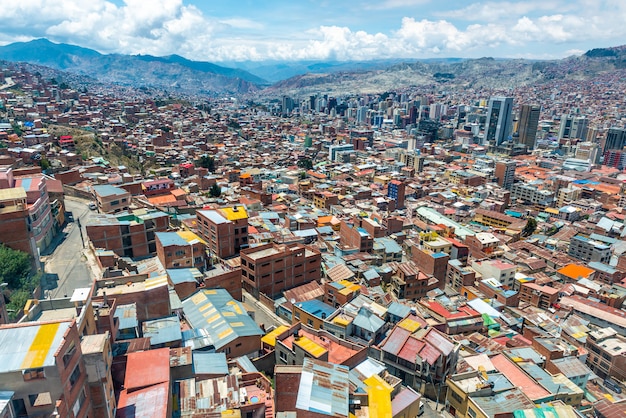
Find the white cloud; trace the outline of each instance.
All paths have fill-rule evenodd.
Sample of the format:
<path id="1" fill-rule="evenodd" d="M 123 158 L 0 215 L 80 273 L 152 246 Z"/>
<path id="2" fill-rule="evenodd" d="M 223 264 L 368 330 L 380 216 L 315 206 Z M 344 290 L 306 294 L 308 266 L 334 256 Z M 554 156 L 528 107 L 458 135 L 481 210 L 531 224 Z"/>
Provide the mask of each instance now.
<path id="1" fill-rule="evenodd" d="M 52 41 L 72 43 L 96 49 L 102 52 L 163 55 L 176 53 L 192 59 L 213 61 L 279 59 L 283 60 L 316 59 L 358 60 L 393 57 L 464 56 L 521 56 L 525 54 L 544 55 L 545 50 L 562 51 L 563 57 L 571 50 L 585 50 L 581 47 L 595 41 L 597 46 L 617 45 L 626 39 L 626 2 L 622 0 L 539 0 L 473 3 L 457 10 L 426 14 L 432 0 L 387 0 L 362 7 L 382 9 L 376 15 L 404 13 L 405 17 L 398 17 L 396 28 L 376 31 L 355 30 L 345 25 L 313 24 L 313 28 L 276 27 L 244 13 L 237 16 L 218 18 L 206 15 L 197 7 L 182 0 L 125 0 L 121 6 L 109 0 L 58 0 L 54 2 L 43 0 L 0 0 L 4 19 L 0 31 L 0 44 L 48 36 Z"/>

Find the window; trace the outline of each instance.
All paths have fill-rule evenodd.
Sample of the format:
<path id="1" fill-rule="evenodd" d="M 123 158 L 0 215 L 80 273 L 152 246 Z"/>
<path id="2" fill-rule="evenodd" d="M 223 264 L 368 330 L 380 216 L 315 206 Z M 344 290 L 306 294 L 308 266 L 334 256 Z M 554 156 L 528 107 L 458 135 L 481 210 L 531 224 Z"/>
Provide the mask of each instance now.
<path id="1" fill-rule="evenodd" d="M 74 342 L 72 342 L 69 348 L 63 357 L 63 363 L 66 368 L 72 359 L 76 351 L 76 348 Z"/>
<path id="2" fill-rule="evenodd" d="M 82 405 L 84 402 L 86 397 L 85 395 L 84 388 L 80 393 L 75 403 L 74 404 L 72 409 L 74 416 L 77 416 L 81 409 Z"/>
<path id="3" fill-rule="evenodd" d="M 180 256 L 185 255 L 185 251 L 183 250 L 177 250 L 175 253 L 176 256 Z"/>
<path id="4" fill-rule="evenodd" d="M 476 418 L 476 413 L 470 406 L 468 409 L 468 415 L 473 418 Z"/>
<path id="5" fill-rule="evenodd" d="M 51 405 L 52 401 L 50 392 L 43 392 L 41 393 L 33 394 L 29 395 L 29 402 L 32 407 L 37 407 Z"/>
<path id="6" fill-rule="evenodd" d="M 69 379 L 71 387 L 73 387 L 80 377 L 80 373 L 81 374 L 79 365 L 76 365 Z"/>
<path id="7" fill-rule="evenodd" d="M 285 352 L 281 351 L 279 351 L 279 356 L 281 361 L 282 360 L 283 362 L 287 362 L 287 356 Z"/>
<path id="8" fill-rule="evenodd" d="M 307 325 L 308 325 L 312 327 L 314 325 L 312 320 L 311 319 L 307 319 Z"/>

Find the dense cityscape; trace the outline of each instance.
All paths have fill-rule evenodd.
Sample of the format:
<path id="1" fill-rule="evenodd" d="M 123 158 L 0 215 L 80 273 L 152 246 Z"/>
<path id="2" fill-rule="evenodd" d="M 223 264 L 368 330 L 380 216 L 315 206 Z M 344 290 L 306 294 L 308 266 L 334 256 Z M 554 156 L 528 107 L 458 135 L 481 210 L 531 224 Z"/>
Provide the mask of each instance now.
<path id="1" fill-rule="evenodd" d="M 235 417 L 250 418 L 397 417 L 626 417 L 626 242 L 626 176 L 625 82 L 624 69 L 574 81 L 560 78 L 509 89 L 471 88 L 449 89 L 442 74 L 442 82 L 368 94 L 317 93 L 210 97 L 157 94 L 141 88 L 54 78 L 56 73 L 21 64 L 0 61 L 0 417 Z"/>

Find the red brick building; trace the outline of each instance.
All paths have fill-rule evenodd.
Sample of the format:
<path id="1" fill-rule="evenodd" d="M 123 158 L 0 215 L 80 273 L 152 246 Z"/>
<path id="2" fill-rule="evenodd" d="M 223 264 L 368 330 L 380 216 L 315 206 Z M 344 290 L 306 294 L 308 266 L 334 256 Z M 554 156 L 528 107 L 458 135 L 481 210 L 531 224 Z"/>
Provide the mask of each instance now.
<path id="1" fill-rule="evenodd" d="M 197 211 L 197 219 L 198 233 L 206 242 L 211 252 L 221 258 L 229 258 L 238 255 L 241 249 L 248 247 L 248 215 L 246 209 L 241 205 L 213 210 L 201 210 Z"/>
<path id="2" fill-rule="evenodd" d="M 95 248 L 101 248 L 113 251 L 120 257 L 139 257 L 156 254 L 156 232 L 165 232 L 169 225 L 169 215 L 160 211 L 135 211 L 112 215 L 103 215 L 90 219 L 86 226 L 87 235 Z"/>
<path id="3" fill-rule="evenodd" d="M 283 291 L 309 282 L 313 280 L 319 281 L 321 277 L 321 253 L 317 250 L 301 244 L 280 245 L 272 243 L 242 250 L 241 255 L 242 278 L 243 286 L 246 290 L 257 297 L 262 293 L 272 297 Z"/>

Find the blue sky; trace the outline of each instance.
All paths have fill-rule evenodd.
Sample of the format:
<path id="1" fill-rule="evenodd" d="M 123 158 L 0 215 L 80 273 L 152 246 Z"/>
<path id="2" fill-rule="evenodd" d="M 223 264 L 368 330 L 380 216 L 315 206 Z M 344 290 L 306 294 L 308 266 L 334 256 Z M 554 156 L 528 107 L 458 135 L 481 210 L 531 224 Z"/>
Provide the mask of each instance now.
<path id="1" fill-rule="evenodd" d="M 108 53 L 167 55 L 176 53 L 191 59 L 218 62 L 277 60 L 359 60 L 387 58 L 477 57 L 561 58 L 597 47 L 617 46 L 626 43 L 626 0 L 530 0 L 524 1 L 390 0 L 371 1 L 317 0 L 246 0 L 240 1 L 188 0 L 0 0 L 3 19 L 0 28 L 0 44 L 45 37 L 53 41 L 75 44 Z"/>

